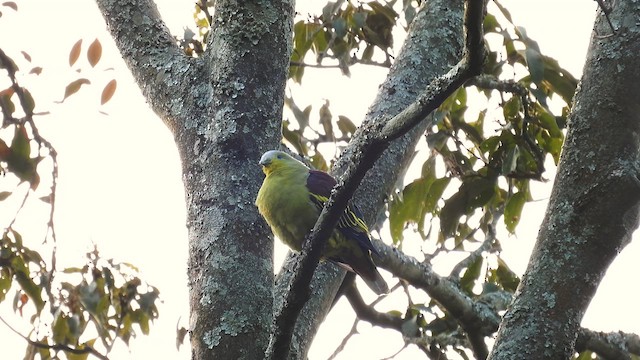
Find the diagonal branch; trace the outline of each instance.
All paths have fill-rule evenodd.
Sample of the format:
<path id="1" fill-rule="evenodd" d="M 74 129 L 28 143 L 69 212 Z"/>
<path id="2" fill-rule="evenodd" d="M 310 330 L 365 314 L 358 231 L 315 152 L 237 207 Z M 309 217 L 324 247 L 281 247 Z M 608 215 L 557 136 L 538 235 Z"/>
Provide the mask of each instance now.
<path id="1" fill-rule="evenodd" d="M 482 26 L 484 15 L 484 1 L 474 1 L 468 0 L 466 4 L 464 20 L 465 30 L 465 49 L 463 59 L 445 75 L 434 80 L 417 99 L 406 109 L 381 126 L 375 124 L 363 129 L 363 135 L 353 140 L 357 142 L 353 162 L 355 166 L 349 167 L 338 183 L 310 235 L 306 238 L 301 255 L 294 267 L 294 274 L 283 306 L 275 316 L 271 342 L 267 354 L 267 358 L 276 359 L 285 359 L 288 354 L 295 321 L 300 311 L 310 296 L 309 284 L 321 255 L 322 249 L 351 198 L 366 173 L 389 145 L 391 141 L 405 134 L 435 109 L 452 93 L 467 80 L 480 73 L 485 54 L 484 49 Z"/>
<path id="2" fill-rule="evenodd" d="M 428 264 L 422 263 L 417 260 L 378 240 L 374 240 L 374 245 L 381 254 L 381 260 L 378 265 L 398 277 L 405 279 L 414 286 L 425 291 L 428 295 L 454 316 L 466 332 L 472 332 L 474 339 L 480 339 L 485 336 L 493 335 L 499 326 L 501 319 L 498 312 L 505 310 L 507 301 L 497 306 L 493 306 L 487 302 L 471 298 L 460 289 L 455 282 L 434 272 Z M 578 332 L 576 348 L 579 352 L 589 350 L 608 359 L 629 359 L 629 354 L 640 355 L 640 339 L 638 335 L 619 332 L 609 333 L 603 333 L 581 328 Z M 360 319 L 369 321 L 366 316 Z"/>

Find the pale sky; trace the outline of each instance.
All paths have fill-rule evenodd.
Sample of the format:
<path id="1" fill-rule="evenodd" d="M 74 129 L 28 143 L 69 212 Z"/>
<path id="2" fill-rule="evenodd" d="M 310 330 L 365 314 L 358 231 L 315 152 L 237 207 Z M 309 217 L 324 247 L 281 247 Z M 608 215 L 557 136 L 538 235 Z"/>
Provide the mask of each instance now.
<path id="1" fill-rule="evenodd" d="M 186 273 L 187 248 L 184 201 L 178 156 L 171 135 L 162 122 L 150 111 L 106 31 L 104 21 L 93 2 L 84 0 L 44 1 L 26 0 L 18 2 L 19 13 L 4 9 L 0 22 L 0 47 L 11 56 L 17 57 L 21 49 L 30 52 L 34 66 L 44 66 L 41 77 L 23 79 L 23 83 L 33 92 L 38 105 L 52 113 L 38 123 L 41 131 L 55 146 L 59 154 L 59 179 L 56 220 L 60 265 L 78 265 L 86 251 L 96 243 L 104 257 L 133 263 L 141 269 L 143 278 L 159 288 L 164 303 L 160 308 L 160 318 L 152 327 L 150 337 L 139 336 L 129 349 L 117 346 L 110 359 L 170 358 L 189 359 L 188 345 L 178 353 L 175 349 L 175 330 L 179 317 L 181 327 L 188 324 Z M 508 0 L 502 2 L 511 12 L 517 24 L 525 26 L 530 37 L 537 40 L 543 53 L 557 59 L 576 76 L 580 76 L 595 14 L 596 2 L 587 0 L 543 1 Z M 640 333 L 640 315 L 637 311 L 637 296 L 625 281 L 640 253 L 640 246 L 636 240 L 620 256 L 610 269 L 583 322 L 584 326 L 601 331 L 624 331 Z M 343 114 L 360 121 L 385 75 L 383 70 L 354 68 L 350 79 L 340 77 L 337 70 L 322 72 L 307 71 L 304 81 L 313 97 L 306 100 L 318 106 L 324 98 L 331 100 L 333 115 Z M 362 358 L 375 359 L 392 355 L 403 346 L 399 333 L 369 327 L 363 322 L 359 329 L 363 335 L 353 337 L 340 359 Z M 502 241 L 505 256 L 515 271 L 522 275 L 547 202 L 541 201 L 526 207 L 522 218 L 531 220 L 521 224 L 515 237 Z M 353 319 L 346 302 L 341 302 L 320 330 L 309 359 L 326 359 L 350 328 Z M 160 10 L 174 34 L 181 34 L 183 26 L 192 24 L 192 1 L 158 0 Z M 97 37 L 103 44 L 103 59 L 92 71 L 83 54 L 78 62 L 83 71 L 80 75 L 68 66 L 68 53 L 72 45 L 82 37 L 85 48 Z M 88 77 L 93 83 L 59 105 L 49 103 L 62 98 L 65 85 L 79 76 Z M 112 101 L 100 108 L 99 95 L 103 87 L 112 77 L 118 80 L 118 88 Z M 11 359 L 19 359 L 26 344 L 0 324 L 0 339 L 8 339 L 18 352 Z M 0 307 L 0 314 L 18 328 L 23 320 L 11 315 L 11 302 L 6 300 Z M 414 349 L 402 352 L 396 359 L 414 359 L 422 353 Z M 357 89 L 362 105 L 354 107 L 353 98 L 342 94 L 353 93 Z M 535 192 L 540 200 L 546 200 L 546 184 Z M 329 75 L 335 75 L 335 81 L 313 82 Z M 279 244 L 277 250 L 279 260 L 285 250 Z M 326 1 L 314 0 L 320 7 Z"/>

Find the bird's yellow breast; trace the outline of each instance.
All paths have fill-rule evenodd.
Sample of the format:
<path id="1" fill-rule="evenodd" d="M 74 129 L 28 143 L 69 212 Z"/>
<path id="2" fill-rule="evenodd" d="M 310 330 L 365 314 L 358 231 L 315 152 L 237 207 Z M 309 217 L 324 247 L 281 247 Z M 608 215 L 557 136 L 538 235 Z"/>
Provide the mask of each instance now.
<path id="1" fill-rule="evenodd" d="M 272 173 L 267 175 L 259 192 L 256 201 L 259 211 L 270 226 L 274 234 L 287 245 L 296 251 L 300 251 L 305 237 L 315 223 L 319 214 L 309 197 L 309 193 L 306 187 L 306 174 L 301 175 L 278 173 Z"/>

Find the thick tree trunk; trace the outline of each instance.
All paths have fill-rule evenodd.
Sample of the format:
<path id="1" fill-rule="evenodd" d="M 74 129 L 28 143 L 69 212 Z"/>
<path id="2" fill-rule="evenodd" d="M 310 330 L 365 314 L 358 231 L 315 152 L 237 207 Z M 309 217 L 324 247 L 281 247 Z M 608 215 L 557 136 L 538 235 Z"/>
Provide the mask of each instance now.
<path id="1" fill-rule="evenodd" d="M 611 28 L 602 12 L 598 15 L 580 87 L 575 96 L 567 138 L 546 215 L 540 230 L 537 243 L 514 301 L 504 318 L 490 359 L 567 359 L 571 357 L 582 317 L 608 266 L 629 241 L 638 223 L 640 192 L 640 56 L 640 29 L 638 25 L 640 3 L 621 0 L 614 2 L 610 18 L 615 30 Z"/>
<path id="2" fill-rule="evenodd" d="M 291 48 L 293 0 L 259 2 L 216 1 L 214 19 L 205 57 L 198 59 L 187 58 L 176 45 L 159 16 L 154 4 L 148 0 L 131 0 L 123 1 L 97 0 L 111 33 L 149 103 L 173 132 L 182 162 L 187 208 L 187 225 L 189 233 L 190 336 L 194 360 L 209 359 L 260 359 L 268 344 L 272 314 L 273 256 L 273 237 L 253 205 L 262 177 L 257 161 L 264 150 L 276 148 L 279 142 L 284 90 Z M 166 238 L 164 246 L 185 246 Z"/>

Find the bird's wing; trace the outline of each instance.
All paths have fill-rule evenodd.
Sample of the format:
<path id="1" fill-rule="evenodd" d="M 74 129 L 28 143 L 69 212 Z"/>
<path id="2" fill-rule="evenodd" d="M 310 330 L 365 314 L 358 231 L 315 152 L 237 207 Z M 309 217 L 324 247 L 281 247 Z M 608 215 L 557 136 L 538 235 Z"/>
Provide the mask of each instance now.
<path id="1" fill-rule="evenodd" d="M 340 218 L 336 228 L 347 238 L 355 239 L 359 244 L 362 249 L 369 250 L 377 255 L 378 253 L 371 243 L 369 236 L 369 231 L 361 213 L 356 206 L 350 203 Z M 315 170 L 309 170 L 309 175 L 307 179 L 307 187 L 309 191 L 311 200 L 318 209 L 320 212 L 331 195 L 331 191 L 336 184 L 336 180 L 330 175 L 324 172 Z"/>

